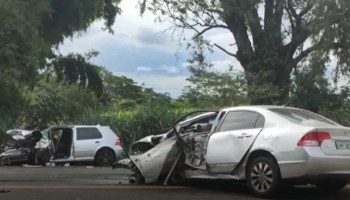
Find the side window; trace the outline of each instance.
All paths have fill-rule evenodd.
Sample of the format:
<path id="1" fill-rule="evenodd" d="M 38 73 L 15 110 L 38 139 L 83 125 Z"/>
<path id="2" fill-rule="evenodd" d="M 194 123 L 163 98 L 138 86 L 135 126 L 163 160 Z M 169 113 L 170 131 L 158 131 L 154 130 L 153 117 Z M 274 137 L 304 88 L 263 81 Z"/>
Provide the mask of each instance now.
<path id="1" fill-rule="evenodd" d="M 228 131 L 244 129 L 249 129 L 254 128 L 260 114 L 254 112 L 246 111 L 232 111 L 228 113 L 224 119 L 219 131 Z"/>
<path id="2" fill-rule="evenodd" d="M 75 129 L 77 130 L 77 140 L 85 140 L 94 139 L 98 139 L 102 138 L 102 134 L 100 132 L 97 128 L 79 128 Z"/>
<path id="3" fill-rule="evenodd" d="M 259 116 L 255 124 L 255 128 L 263 128 L 265 124 L 265 120 L 264 116 L 260 115 Z"/>

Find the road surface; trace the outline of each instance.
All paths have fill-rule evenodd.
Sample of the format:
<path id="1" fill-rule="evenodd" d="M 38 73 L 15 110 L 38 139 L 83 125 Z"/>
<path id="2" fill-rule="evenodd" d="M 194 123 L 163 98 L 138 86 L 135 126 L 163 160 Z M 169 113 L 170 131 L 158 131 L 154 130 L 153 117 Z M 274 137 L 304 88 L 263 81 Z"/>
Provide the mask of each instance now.
<path id="1" fill-rule="evenodd" d="M 253 200 L 258 199 L 250 194 L 246 186 L 238 185 L 227 185 L 216 182 L 196 183 L 190 186 L 154 186 L 132 185 L 128 184 L 128 177 L 129 171 L 122 169 L 113 170 L 109 168 L 66 167 L 45 167 L 35 168 L 13 167 L 0 168 L 0 200 L 18 200 L 22 199 L 29 200 L 100 200 L 108 199 L 129 200 L 179 200 L 183 199 L 200 200 L 210 200 L 214 199 L 227 200 Z M 350 186 L 335 195 L 325 194 L 313 188 L 304 188 L 296 188 L 286 192 L 278 198 L 281 199 L 350 199 Z"/>

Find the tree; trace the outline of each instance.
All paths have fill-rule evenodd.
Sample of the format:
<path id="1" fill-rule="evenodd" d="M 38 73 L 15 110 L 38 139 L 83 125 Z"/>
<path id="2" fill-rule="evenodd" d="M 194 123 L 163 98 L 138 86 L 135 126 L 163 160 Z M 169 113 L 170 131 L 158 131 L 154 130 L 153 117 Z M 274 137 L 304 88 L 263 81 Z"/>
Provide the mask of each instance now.
<path id="1" fill-rule="evenodd" d="M 140 85 L 132 79 L 124 76 L 118 76 L 113 74 L 105 69 L 101 68 L 101 76 L 103 80 L 103 84 L 104 88 L 102 96 L 100 100 L 104 105 L 114 105 L 121 108 L 126 108 L 135 107 L 135 105 L 145 103 L 149 101 L 158 102 L 170 102 L 170 98 L 168 95 L 154 92 L 154 90 L 150 88 L 147 88 L 142 85 Z"/>
<path id="2" fill-rule="evenodd" d="M 331 85 L 331 83 L 325 75 L 326 70 L 325 59 L 320 58 L 317 54 L 313 54 L 310 59 L 308 66 L 304 67 L 304 68 L 297 71 L 297 75 L 294 80 L 291 89 L 291 97 L 289 103 L 290 105 L 306 109 L 318 113 L 323 112 L 327 112 L 337 110 L 343 107 L 347 100 L 349 96 L 349 87 L 344 87 L 340 88 L 340 91 L 337 91 L 337 87 Z"/>
<path id="3" fill-rule="evenodd" d="M 45 68 L 47 59 L 53 56 L 52 48 L 57 46 L 64 38 L 72 36 L 77 33 L 82 33 L 96 20 L 104 19 L 106 27 L 110 32 L 116 16 L 121 11 L 118 7 L 120 0 L 2 0 L 0 3 L 0 19 L 1 23 L 0 30 L 0 79 L 11 77 L 23 82 L 32 81 L 38 74 L 38 69 Z"/>
<path id="4" fill-rule="evenodd" d="M 228 72 L 222 73 L 212 69 L 212 65 L 209 65 L 204 63 L 205 67 L 199 67 L 200 64 L 196 62 L 191 63 L 189 68 L 192 75 L 187 79 L 191 84 L 185 87 L 181 96 L 180 99 L 185 101 L 188 104 L 198 108 L 216 108 L 239 105 L 247 102 L 246 93 L 247 93 L 246 86 L 246 82 L 244 78 L 241 73 L 236 73 L 231 70 Z"/>
<path id="5" fill-rule="evenodd" d="M 42 78 L 36 85 L 33 90 L 33 91 L 26 95 L 27 100 L 29 101 L 29 105 L 27 109 L 23 110 L 22 116 L 19 120 L 24 128 L 31 129 L 35 128 L 44 129 L 51 125 L 56 124 L 67 123 L 71 120 L 83 114 L 85 109 L 90 108 L 94 108 L 97 104 L 97 100 L 93 94 L 88 90 L 77 85 L 69 85 L 59 82 L 52 78 L 48 80 L 46 78 Z"/>
<path id="6" fill-rule="evenodd" d="M 42 25 L 40 31 L 42 35 L 50 44 L 54 45 L 58 44 L 63 41 L 66 37 L 72 37 L 75 33 L 80 32 L 86 31 L 89 26 L 94 22 L 101 19 L 105 20 L 105 30 L 108 30 L 113 33 L 112 26 L 114 24 L 116 15 L 122 13 L 118 6 L 121 0 L 49 0 L 45 0 L 50 2 L 50 6 L 51 12 L 42 19 Z"/>
<path id="7" fill-rule="evenodd" d="M 99 97 L 102 95 L 103 89 L 103 84 L 102 80 L 100 76 L 100 67 L 93 64 L 88 61 L 93 56 L 97 55 L 97 52 L 93 52 L 84 56 L 80 54 L 75 54 L 71 53 L 66 56 L 60 55 L 55 58 L 52 62 L 53 73 L 55 74 L 57 81 L 61 82 L 65 82 L 69 84 L 77 84 L 84 88 L 88 88 L 93 91 L 94 91 L 96 96 Z"/>
<path id="8" fill-rule="evenodd" d="M 34 77 L 42 59 L 41 56 L 44 52 L 48 50 L 42 37 L 40 37 L 40 28 L 42 19 L 49 14 L 49 1 L 45 0 L 2 0 L 0 3 L 0 19 L 1 23 L 0 30 L 0 79 L 5 79 L 15 81 L 11 79 L 17 79 L 27 83 Z"/>
<path id="9" fill-rule="evenodd" d="M 216 47 L 239 61 L 244 69 L 248 87 L 248 95 L 252 104 L 281 104 L 287 102 L 290 87 L 291 73 L 294 69 L 302 65 L 303 61 L 313 52 L 317 51 L 323 54 L 333 53 L 339 63 L 338 67 L 349 72 L 348 61 L 348 56 L 350 29 L 350 1 L 346 0 L 331 1 L 327 0 L 202 0 L 162 0 L 156 1 L 140 0 L 141 14 L 148 10 L 160 15 L 159 19 L 170 20 L 173 24 L 175 29 L 191 30 L 195 33 L 192 38 L 196 41 L 204 39 L 208 32 L 217 29 L 226 29 L 232 34 L 232 40 L 227 44 L 235 44 L 237 51 L 233 53 L 217 44 L 210 44 L 210 48 Z M 206 43 L 200 42 L 200 46 Z"/>

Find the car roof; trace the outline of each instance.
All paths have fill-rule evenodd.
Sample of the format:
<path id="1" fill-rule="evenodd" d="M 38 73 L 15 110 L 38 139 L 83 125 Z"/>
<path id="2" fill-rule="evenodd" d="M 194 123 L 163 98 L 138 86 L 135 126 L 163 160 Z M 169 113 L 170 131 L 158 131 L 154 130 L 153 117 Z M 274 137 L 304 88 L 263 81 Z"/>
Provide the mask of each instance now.
<path id="1" fill-rule="evenodd" d="M 266 110 L 274 108 L 279 108 L 296 109 L 300 109 L 298 108 L 288 106 L 272 105 L 246 105 L 244 106 L 239 106 L 224 108 L 223 111 L 227 111 L 242 110 L 246 109 L 251 110 L 257 110 L 255 111 L 262 110 Z"/>
<path id="2" fill-rule="evenodd" d="M 49 127 L 52 128 L 68 128 L 83 127 L 107 127 L 109 126 L 94 125 L 56 125 Z"/>

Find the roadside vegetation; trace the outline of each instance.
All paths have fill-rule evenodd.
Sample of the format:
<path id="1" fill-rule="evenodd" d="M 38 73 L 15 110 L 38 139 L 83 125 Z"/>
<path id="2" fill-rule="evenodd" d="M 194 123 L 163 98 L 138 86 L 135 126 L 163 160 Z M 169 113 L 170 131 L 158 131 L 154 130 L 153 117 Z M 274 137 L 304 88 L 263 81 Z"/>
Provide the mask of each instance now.
<path id="1" fill-rule="evenodd" d="M 72 0 L 62 4 L 60 0 L 2 0 L 0 4 L 0 16 L 1 20 L 0 33 L 0 137 L 6 130 L 15 128 L 32 129 L 44 129 L 53 124 L 95 124 L 108 125 L 118 130 L 126 146 L 146 135 L 159 133 L 170 128 L 176 119 L 188 112 L 197 109 L 216 109 L 231 106 L 251 104 L 279 104 L 300 107 L 325 115 L 344 125 L 350 125 L 350 90 L 347 79 L 350 71 L 349 64 L 349 26 L 350 6 L 348 0 L 332 1 L 289 0 L 269 1 L 211 1 L 169 0 L 168 5 L 169 10 L 163 10 L 165 1 L 141 1 L 141 13 L 151 11 L 159 15 L 160 19 L 167 19 L 175 21 L 175 29 L 194 30 L 196 34 L 187 42 L 193 57 L 189 62 L 188 68 L 192 75 L 188 79 L 190 85 L 184 88 L 181 96 L 177 99 L 171 98 L 169 94 L 158 93 L 127 77 L 112 73 L 102 66 L 97 66 L 89 61 L 99 53 L 94 51 L 77 54 L 61 55 L 56 48 L 64 39 L 85 31 L 95 20 L 103 20 L 107 31 L 113 32 L 111 28 L 120 13 L 119 4 L 120 0 Z M 235 34 L 230 43 L 238 40 L 238 53 L 231 53 L 206 39 L 204 33 L 216 28 L 225 28 L 234 33 L 236 29 L 242 34 Z M 212 65 L 205 60 L 208 53 L 222 50 L 238 60 L 244 68 L 243 72 L 234 71 L 234 65 L 226 73 L 215 71 Z M 256 12 L 255 8 L 260 5 L 266 8 L 265 27 L 257 24 Z M 251 46 L 245 39 L 239 37 L 253 35 L 253 42 Z M 281 31 L 282 21 L 287 21 L 288 28 Z M 306 41 L 311 41 L 310 49 L 302 48 Z M 190 26 L 195 23 L 199 24 L 206 23 L 198 27 Z M 329 6 L 334 10 L 328 11 Z"/>

